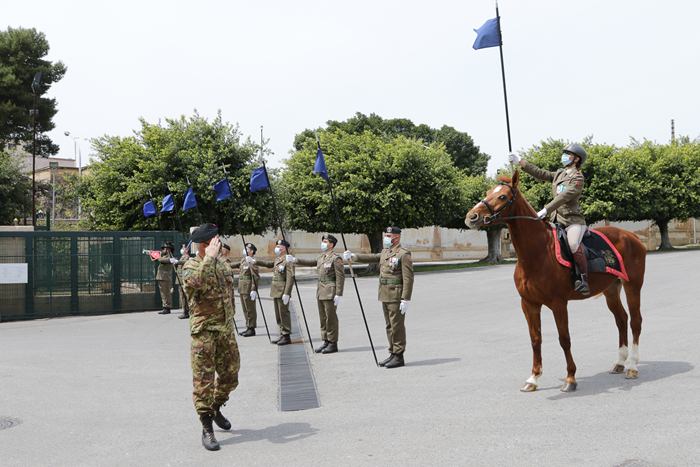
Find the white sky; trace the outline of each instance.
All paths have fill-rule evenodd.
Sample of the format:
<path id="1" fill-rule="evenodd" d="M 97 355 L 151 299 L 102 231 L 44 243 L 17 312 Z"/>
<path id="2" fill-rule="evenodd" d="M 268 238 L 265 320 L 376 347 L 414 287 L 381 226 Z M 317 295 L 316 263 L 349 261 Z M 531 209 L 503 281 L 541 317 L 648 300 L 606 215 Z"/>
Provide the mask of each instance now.
<path id="1" fill-rule="evenodd" d="M 57 127 L 50 135 L 61 148 L 60 157 L 73 157 L 74 145 L 64 132 L 83 138 L 132 135 L 141 116 L 151 123 L 167 118 L 190 117 L 195 109 L 211 121 L 219 108 L 225 121 L 239 124 L 242 133 L 259 143 L 261 124 L 274 154 L 269 162 L 278 168 L 287 156 L 296 133 L 325 125 L 326 120 L 347 120 L 358 111 L 388 118 L 406 118 L 438 128 L 445 124 L 467 132 L 491 159 L 489 174 L 505 164 L 508 147 L 499 52 L 497 47 L 473 51 L 474 30 L 496 14 L 493 0 L 289 1 L 132 1 L 24 0 L 3 5 L 0 27 L 33 27 L 45 33 L 51 47 L 48 60 L 65 62 L 68 74 L 47 93 L 58 100 Z M 667 143 L 671 137 L 670 120 L 675 119 L 676 135 L 700 136 L 700 95 L 697 91 L 700 2 L 693 0 L 500 0 L 500 9 L 513 150 L 526 149 L 549 137 L 577 142 L 592 134 L 595 142 L 627 146 L 630 137 Z M 88 141 L 81 141 L 84 162 L 90 150 Z"/>

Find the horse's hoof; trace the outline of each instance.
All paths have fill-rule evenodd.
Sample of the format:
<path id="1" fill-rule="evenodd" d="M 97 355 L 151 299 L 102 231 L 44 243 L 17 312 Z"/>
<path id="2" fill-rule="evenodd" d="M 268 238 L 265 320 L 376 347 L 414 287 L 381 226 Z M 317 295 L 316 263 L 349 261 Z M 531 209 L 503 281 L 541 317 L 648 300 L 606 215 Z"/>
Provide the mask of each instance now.
<path id="1" fill-rule="evenodd" d="M 624 370 L 624 365 L 619 364 L 615 364 L 615 366 L 608 372 L 611 374 L 619 374 L 623 372 Z"/>
<path id="2" fill-rule="evenodd" d="M 532 392 L 536 390 L 538 386 L 529 382 L 526 382 L 520 389 L 521 392 Z"/>
<path id="3" fill-rule="evenodd" d="M 576 390 L 577 388 L 577 383 L 575 382 L 567 382 L 569 383 L 565 383 L 561 388 L 561 391 L 564 392 L 572 392 Z"/>
<path id="4" fill-rule="evenodd" d="M 636 370 L 627 370 L 626 374 L 625 375 L 625 379 L 637 379 L 638 373 L 638 371 Z"/>

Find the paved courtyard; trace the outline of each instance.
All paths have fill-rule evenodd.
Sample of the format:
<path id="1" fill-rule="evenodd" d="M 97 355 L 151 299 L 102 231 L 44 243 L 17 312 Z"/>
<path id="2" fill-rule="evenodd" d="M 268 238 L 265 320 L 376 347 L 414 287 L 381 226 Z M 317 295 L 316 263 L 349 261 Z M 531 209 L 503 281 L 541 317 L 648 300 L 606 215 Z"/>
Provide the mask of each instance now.
<path id="1" fill-rule="evenodd" d="M 236 466 L 534 466 L 688 466 L 700 464 L 700 411 L 697 394 L 700 383 L 700 313 L 697 302 L 699 251 L 648 254 L 645 286 L 642 293 L 643 326 L 638 380 L 607 374 L 617 358 L 617 330 L 603 298 L 570 303 L 570 326 L 579 387 L 573 394 L 559 391 L 567 372 L 550 310 L 543 309 L 544 371 L 539 390 L 528 395 L 518 391 L 530 374 L 532 356 L 527 328 L 512 278 L 514 265 L 416 274 L 414 295 L 407 319 L 406 367 L 391 370 L 376 368 L 351 277 L 347 278 L 345 295 L 340 304 L 340 353 L 327 355 L 308 354 L 322 407 L 294 412 L 278 411 L 278 347 L 269 344 L 261 316 L 256 338 L 238 338 L 242 360 L 239 386 L 223 411 L 234 425 L 230 432 L 215 430 L 223 449 L 208 453 L 200 442 L 201 427 L 193 407 L 187 322 L 153 312 L 0 324 L 0 466 L 166 466 L 177 465 Z M 356 280 L 379 359 L 387 355 L 383 318 L 377 298 L 377 277 Z M 299 284 L 314 346 L 320 344 L 314 282 Z M 276 334 L 272 302 L 263 302 L 270 331 Z M 294 293 L 295 314 L 301 319 L 299 300 Z M 238 306 L 237 324 L 243 326 L 242 312 Z"/>

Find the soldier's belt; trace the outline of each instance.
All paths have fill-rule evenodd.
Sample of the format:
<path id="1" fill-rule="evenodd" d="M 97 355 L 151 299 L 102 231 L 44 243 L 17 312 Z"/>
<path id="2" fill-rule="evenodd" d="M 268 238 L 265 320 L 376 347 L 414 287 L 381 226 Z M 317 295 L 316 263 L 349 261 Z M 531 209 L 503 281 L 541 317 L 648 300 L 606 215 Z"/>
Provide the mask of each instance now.
<path id="1" fill-rule="evenodd" d="M 286 281 L 286 278 L 284 277 L 274 277 L 273 276 L 272 281 Z"/>
<path id="2" fill-rule="evenodd" d="M 331 282 L 336 280 L 336 277 L 334 276 L 332 277 L 319 277 L 318 280 L 320 282 Z"/>
<path id="3" fill-rule="evenodd" d="M 239 277 L 239 281 L 250 281 L 251 279 L 251 277 Z"/>
<path id="4" fill-rule="evenodd" d="M 402 284 L 404 280 L 400 279 L 380 279 L 380 284 Z"/>

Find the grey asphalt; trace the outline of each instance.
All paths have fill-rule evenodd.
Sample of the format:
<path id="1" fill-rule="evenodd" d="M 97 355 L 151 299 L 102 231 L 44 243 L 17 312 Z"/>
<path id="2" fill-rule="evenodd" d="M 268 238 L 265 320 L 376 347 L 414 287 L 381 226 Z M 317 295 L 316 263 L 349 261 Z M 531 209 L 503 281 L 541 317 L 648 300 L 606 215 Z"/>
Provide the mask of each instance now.
<path id="1" fill-rule="evenodd" d="M 389 370 L 376 367 L 350 277 L 340 307 L 340 353 L 328 355 L 309 355 L 322 407 L 287 413 L 278 411 L 278 349 L 269 343 L 261 320 L 255 338 L 239 338 L 242 362 L 239 387 L 223 411 L 233 423 L 232 431 L 215 431 L 223 449 L 208 453 L 200 443 L 201 428 L 192 404 L 188 327 L 174 315 L 162 316 L 152 312 L 0 324 L 0 419 L 19 424 L 0 430 L 0 464 L 4 466 L 168 466 L 172 465 L 241 466 L 426 466 L 688 466 L 700 464 L 700 409 L 698 401 L 700 315 L 697 304 L 699 251 L 649 254 L 642 298 L 643 326 L 638 380 L 607 374 L 617 358 L 617 330 L 603 298 L 570 303 L 570 326 L 579 387 L 575 393 L 559 392 L 567 371 L 550 311 L 543 309 L 544 371 L 538 391 L 526 394 L 518 391 L 530 374 L 532 359 L 527 327 L 512 277 L 514 265 L 419 273 L 408 316 L 407 367 Z M 377 301 L 377 277 L 357 279 L 378 358 L 385 358 L 387 345 L 380 305 Z M 319 344 L 318 320 L 314 298 L 314 283 L 299 284 L 314 343 Z M 268 323 L 275 323 L 272 303 L 264 302 Z M 236 316 L 239 325 L 243 324 L 240 310 Z"/>

